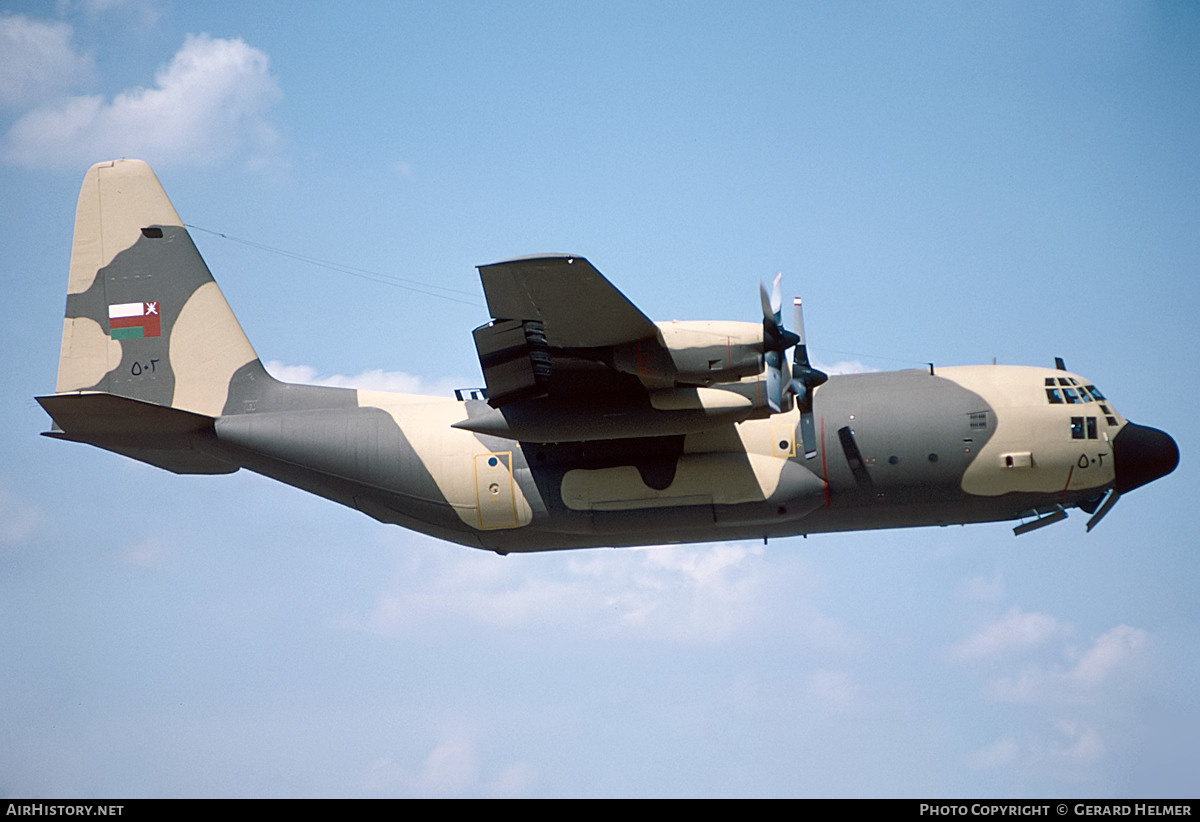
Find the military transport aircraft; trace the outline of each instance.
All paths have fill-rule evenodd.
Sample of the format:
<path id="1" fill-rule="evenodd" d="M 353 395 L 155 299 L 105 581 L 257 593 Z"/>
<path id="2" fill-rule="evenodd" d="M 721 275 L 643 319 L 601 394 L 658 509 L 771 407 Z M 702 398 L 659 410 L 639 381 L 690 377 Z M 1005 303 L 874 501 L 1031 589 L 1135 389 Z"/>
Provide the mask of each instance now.
<path id="1" fill-rule="evenodd" d="M 94 445 L 177 473 L 221 475 L 243 467 L 361 511 L 376 519 L 496 553 L 784 536 L 834 531 L 1022 520 L 1018 534 L 1062 520 L 1073 506 L 1088 512 L 1090 531 L 1124 494 L 1174 470 L 1179 450 L 1169 434 L 1127 421 L 1091 381 L 1058 367 L 969 366 L 828 377 L 809 363 L 798 299 L 792 331 L 782 324 L 780 283 L 762 291 L 763 322 L 652 322 L 582 257 L 555 255 L 508 260 L 478 268 L 492 319 L 473 333 L 487 389 L 463 390 L 448 398 L 282 383 L 267 373 L 148 164 L 122 159 L 93 166 L 85 177 L 78 203 L 56 393 L 37 399 L 55 422 L 48 436 Z"/>

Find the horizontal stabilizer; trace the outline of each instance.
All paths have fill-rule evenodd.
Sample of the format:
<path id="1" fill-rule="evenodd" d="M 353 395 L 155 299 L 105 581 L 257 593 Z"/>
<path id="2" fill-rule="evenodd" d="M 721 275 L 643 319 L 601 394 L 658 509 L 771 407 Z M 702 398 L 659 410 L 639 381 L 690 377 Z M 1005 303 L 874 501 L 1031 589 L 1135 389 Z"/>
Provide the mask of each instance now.
<path id="1" fill-rule="evenodd" d="M 38 397 L 37 401 L 54 420 L 55 428 L 44 435 L 54 438 L 86 443 L 180 474 L 218 474 L 235 472 L 239 467 L 210 454 L 210 447 L 216 445 L 212 417 L 100 392 L 72 392 Z"/>

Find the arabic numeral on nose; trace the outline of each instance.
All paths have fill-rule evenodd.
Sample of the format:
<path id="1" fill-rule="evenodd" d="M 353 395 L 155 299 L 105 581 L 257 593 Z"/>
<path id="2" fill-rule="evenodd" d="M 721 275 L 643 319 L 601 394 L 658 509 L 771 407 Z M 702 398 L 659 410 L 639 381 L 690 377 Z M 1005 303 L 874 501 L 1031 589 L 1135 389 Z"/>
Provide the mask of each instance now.
<path id="1" fill-rule="evenodd" d="M 156 366 L 159 359 L 155 358 L 150 360 L 145 364 L 135 361 L 130 365 L 130 372 L 132 376 L 139 376 L 147 372 L 153 374 L 156 370 Z"/>
<path id="2" fill-rule="evenodd" d="M 1078 467 L 1083 468 L 1089 467 L 1090 463 L 1088 458 L 1086 454 L 1081 454 L 1077 463 Z"/>

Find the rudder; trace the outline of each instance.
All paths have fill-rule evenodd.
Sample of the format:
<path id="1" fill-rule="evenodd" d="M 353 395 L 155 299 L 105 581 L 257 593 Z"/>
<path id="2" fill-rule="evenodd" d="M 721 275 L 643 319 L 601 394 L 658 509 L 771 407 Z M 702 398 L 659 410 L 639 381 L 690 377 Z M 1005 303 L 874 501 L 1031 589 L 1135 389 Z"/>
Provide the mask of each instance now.
<path id="1" fill-rule="evenodd" d="M 258 358 L 153 171 L 141 160 L 118 160 L 94 165 L 85 176 L 78 203 L 56 392 L 99 391 L 210 417 L 221 416 L 235 372 L 251 363 L 261 370 Z"/>

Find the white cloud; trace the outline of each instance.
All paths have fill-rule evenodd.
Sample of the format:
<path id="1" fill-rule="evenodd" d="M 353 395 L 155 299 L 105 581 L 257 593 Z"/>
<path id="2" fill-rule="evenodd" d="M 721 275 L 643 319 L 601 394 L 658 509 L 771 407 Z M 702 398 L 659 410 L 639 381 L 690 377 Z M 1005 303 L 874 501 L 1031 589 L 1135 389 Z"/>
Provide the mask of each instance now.
<path id="1" fill-rule="evenodd" d="M 149 536 L 139 541 L 129 545 L 120 550 L 118 558 L 121 563 L 129 566 L 146 569 L 153 568 L 160 566 L 168 559 L 169 552 L 165 544 L 159 537 Z"/>
<path id="2" fill-rule="evenodd" d="M 479 774 L 479 762 L 473 745 L 469 739 L 459 736 L 445 741 L 434 748 L 427 757 L 415 781 L 415 789 L 421 796 L 448 796 L 461 795 L 477 783 Z"/>
<path id="3" fill-rule="evenodd" d="M 989 693 L 1000 702 L 1027 703 L 1037 701 L 1076 701 L 1093 699 L 1102 694 L 1120 672 L 1131 670 L 1138 659 L 1148 636 L 1145 631 L 1125 625 L 1119 625 L 1096 638 L 1086 650 L 1066 649 L 1067 664 L 1044 666 L 1027 666 L 1015 675 L 1001 678 L 990 684 Z"/>
<path id="4" fill-rule="evenodd" d="M 810 695 L 828 709 L 843 711 L 852 707 L 859 699 L 859 687 L 848 672 L 823 669 L 813 672 L 808 678 L 808 690 Z"/>
<path id="5" fill-rule="evenodd" d="M 266 54 L 238 39 L 215 39 L 205 34 L 188 36 L 178 54 L 156 74 L 154 87 L 126 90 L 109 101 L 98 95 L 52 100 L 23 115 L 7 133 L 4 143 L 4 157 L 9 163 L 25 166 L 80 167 L 106 158 L 140 156 L 154 163 L 212 164 L 248 151 L 257 162 L 272 150 L 278 136 L 265 115 L 280 94 Z"/>
<path id="6" fill-rule="evenodd" d="M 1016 766 L 1027 773 L 1037 773 L 1052 770 L 1065 778 L 1080 778 L 1079 768 L 1089 768 L 1104 760 L 1107 749 L 1101 732 L 1091 725 L 1071 720 L 1059 720 L 1052 723 L 1050 728 L 1039 731 L 1021 743 L 1008 734 L 966 756 L 968 766 L 980 770 L 993 770 L 1010 768 Z"/>
<path id="7" fill-rule="evenodd" d="M 41 510 L 25 502 L 7 488 L 7 481 L 0 482 L 0 545 L 15 546 L 27 542 L 45 519 Z"/>
<path id="8" fill-rule="evenodd" d="M 362 626 L 373 632 L 385 635 L 405 635 L 429 624 L 444 624 L 444 620 L 465 619 L 473 623 L 529 628 L 561 616 L 578 618 L 582 611 L 572 611 L 572 607 L 587 609 L 586 600 L 578 601 L 578 584 L 543 577 L 515 575 L 515 568 L 500 566 L 513 561 L 500 558 L 465 557 L 451 562 L 434 576 L 425 578 L 420 589 L 415 590 L 403 583 L 381 595 Z"/>
<path id="9" fill-rule="evenodd" d="M 607 599 L 621 614 L 621 623 L 626 626 L 677 639 L 689 638 L 702 640 L 723 639 L 743 625 L 764 581 L 747 560 L 762 556 L 762 547 L 719 544 L 709 547 L 662 547 L 643 551 L 640 563 L 626 569 L 628 574 L 627 582 L 610 590 Z M 599 559 L 591 559 L 587 564 L 594 569 Z"/>
<path id="10" fill-rule="evenodd" d="M 1070 632 L 1070 628 L 1049 614 L 1026 612 L 1014 606 L 1002 617 L 981 629 L 968 639 L 951 649 L 951 656 L 961 660 L 995 659 L 1015 651 L 1021 651 L 1040 646 L 1057 636 L 1062 636 Z"/>
<path id="11" fill-rule="evenodd" d="M 984 770 L 1008 766 L 1017 761 L 1021 752 L 1019 744 L 1009 736 L 1005 736 L 982 748 L 975 751 L 968 755 L 967 761 L 970 766 Z"/>
<path id="12" fill-rule="evenodd" d="M 355 375 L 320 375 L 315 368 L 305 365 L 289 365 L 277 360 L 265 362 L 266 369 L 275 377 L 286 382 L 404 393 L 452 397 L 454 389 L 465 386 L 464 381 L 447 378 L 430 381 L 420 376 L 398 371 L 385 371 L 381 369 L 371 369 Z"/>
<path id="13" fill-rule="evenodd" d="M 144 27 L 155 25 L 160 17 L 160 9 L 157 0 L 79 0 L 78 5 L 84 13 L 93 18 L 118 13 Z"/>
<path id="14" fill-rule="evenodd" d="M 495 776 L 489 777 L 481 763 L 473 740 L 467 733 L 451 733 L 433 748 L 416 768 L 407 767 L 390 756 L 376 759 L 360 782 L 362 789 L 370 796 L 409 795 L 427 797 L 452 797 L 479 796 L 509 798 L 527 796 L 536 779 L 536 770 L 526 762 L 518 761 L 503 767 Z"/>
<path id="15" fill-rule="evenodd" d="M 1119 625 L 1099 637 L 1095 641 L 1078 659 L 1074 666 L 1067 671 L 1066 676 L 1077 687 L 1087 688 L 1099 685 L 1110 677 L 1116 671 L 1137 655 L 1147 640 L 1147 632 L 1127 625 Z"/>
<path id="16" fill-rule="evenodd" d="M 967 602 L 985 603 L 998 602 L 1003 598 L 1005 587 L 1003 576 L 998 572 L 990 578 L 979 576 L 973 577 L 967 580 L 958 587 L 957 592 L 960 599 Z"/>
<path id="17" fill-rule="evenodd" d="M 489 797 L 500 798 L 516 798 L 529 796 L 537 777 L 537 770 L 525 762 L 518 762 L 507 767 L 494 779 L 485 786 L 485 792 Z"/>
<path id="18" fill-rule="evenodd" d="M 369 615 L 349 620 L 350 626 L 385 635 L 405 635 L 456 622 L 534 631 L 567 627 L 593 636 L 637 638 L 701 644 L 718 643 L 747 630 L 762 615 L 762 603 L 777 583 L 760 560 L 762 548 L 735 544 L 716 544 L 593 551 L 540 558 L 491 556 L 458 550 L 444 555 L 440 567 L 431 567 L 427 556 L 418 572 L 407 566 L 377 599 Z M 837 621 L 814 613 L 797 639 L 808 645 L 842 649 L 853 644 Z"/>
<path id="19" fill-rule="evenodd" d="M 814 367 L 825 372 L 830 375 L 841 375 L 877 372 L 879 369 L 867 365 L 858 360 L 842 360 L 826 364 L 814 358 L 812 360 Z"/>
<path id="20" fill-rule="evenodd" d="M 393 579 L 387 581 L 367 612 L 346 617 L 345 627 L 391 637 L 428 636 L 432 633 L 500 629 L 509 636 L 557 636 L 564 632 L 606 640 L 632 640 L 711 646 L 763 635 L 763 617 L 781 602 L 794 616 L 787 625 L 792 646 L 838 655 L 857 655 L 864 641 L 839 619 L 828 616 L 796 591 L 803 583 L 794 564 L 768 561 L 761 546 L 731 543 L 599 550 L 502 557 L 452 546 L 442 552 L 404 553 Z"/>
<path id="21" fill-rule="evenodd" d="M 1057 722 L 1055 728 L 1060 737 L 1052 743 L 1050 750 L 1051 755 L 1072 764 L 1090 764 L 1103 758 L 1105 751 L 1105 745 L 1099 732 L 1095 729 L 1078 722 L 1065 720 Z"/>
<path id="22" fill-rule="evenodd" d="M 76 51 L 71 42 L 73 30 L 67 23 L 35 20 L 22 15 L 7 14 L 0 17 L 0 105 L 17 106 L 33 104 L 90 80 L 95 67 L 91 58 Z"/>

